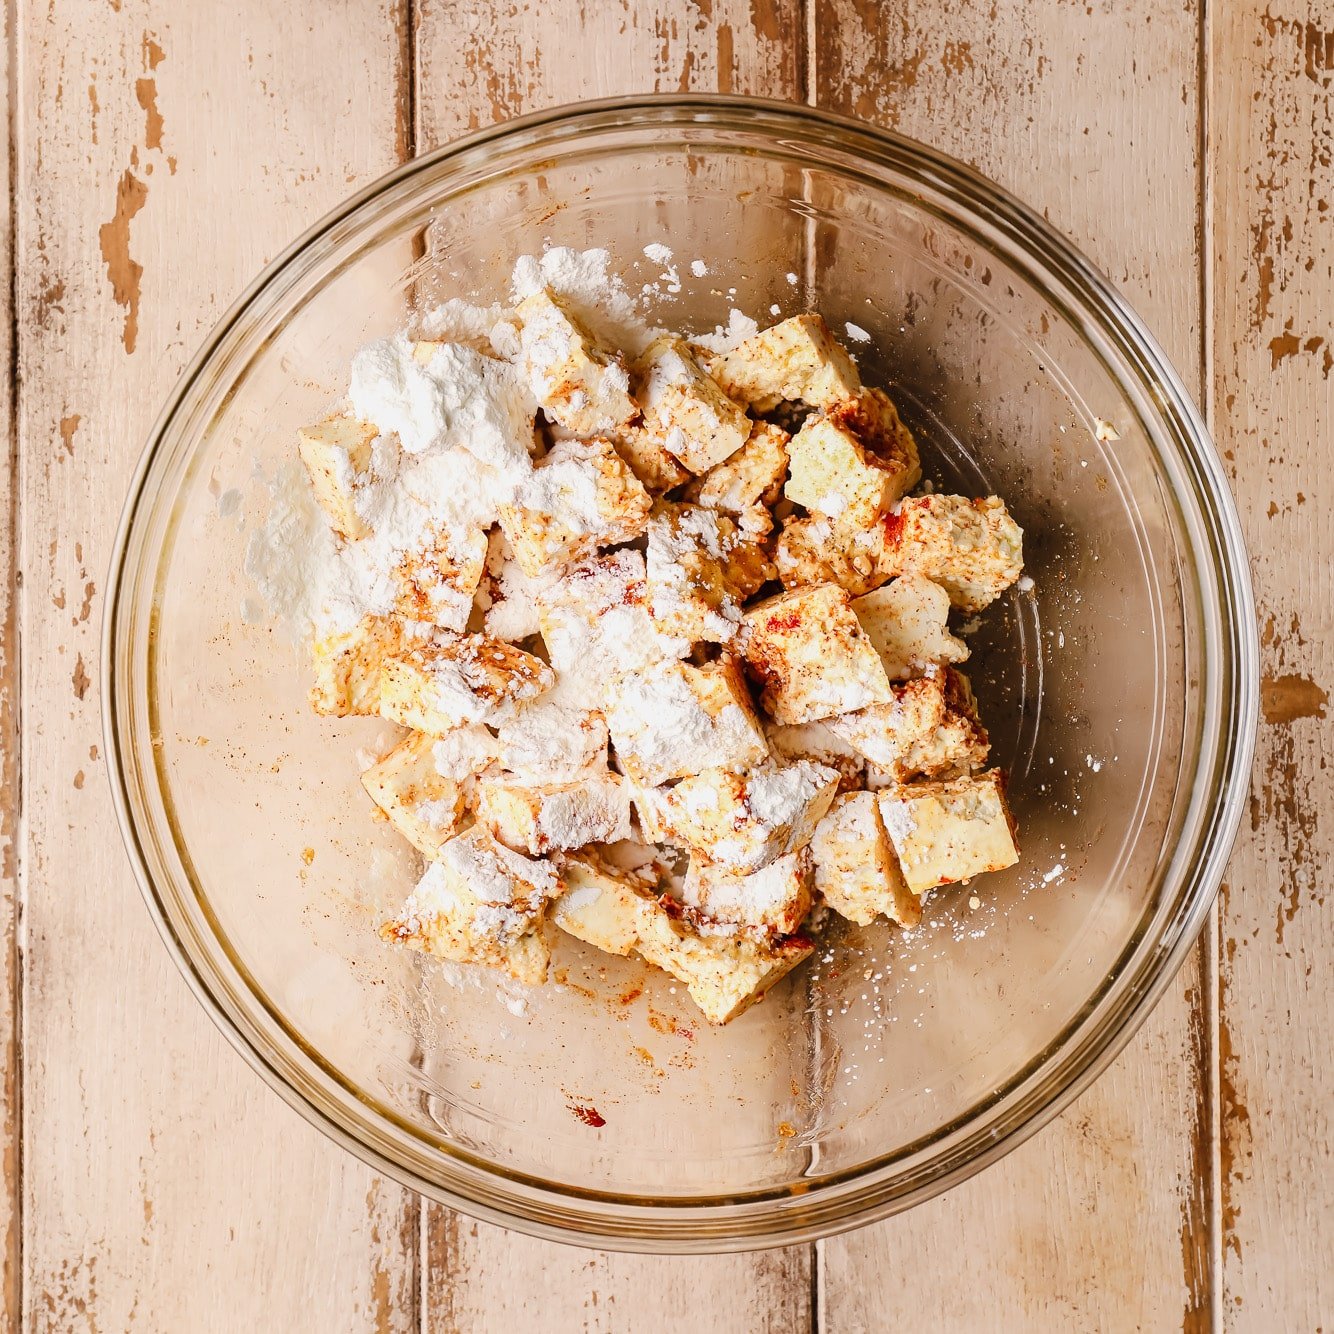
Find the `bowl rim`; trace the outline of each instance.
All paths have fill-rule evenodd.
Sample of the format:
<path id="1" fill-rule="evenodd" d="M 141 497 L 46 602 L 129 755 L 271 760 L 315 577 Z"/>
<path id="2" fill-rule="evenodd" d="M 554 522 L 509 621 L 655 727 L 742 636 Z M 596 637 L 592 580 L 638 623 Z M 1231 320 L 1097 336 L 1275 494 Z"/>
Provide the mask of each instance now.
<path id="1" fill-rule="evenodd" d="M 331 210 L 268 263 L 219 319 L 172 389 L 135 470 L 114 542 L 102 628 L 101 675 L 103 732 L 117 822 L 150 915 L 188 985 L 225 1037 L 275 1092 L 320 1130 L 378 1171 L 427 1196 L 480 1218 L 551 1240 L 623 1250 L 697 1252 L 756 1249 L 813 1240 L 887 1217 L 959 1184 L 1022 1143 L 1069 1105 L 1123 1049 L 1171 982 L 1208 916 L 1241 821 L 1253 757 L 1259 710 L 1259 644 L 1247 557 L 1235 504 L 1205 421 L 1158 343 L 1119 292 L 1066 238 L 1032 209 L 975 170 L 907 136 L 805 105 L 733 95 L 650 94 L 561 105 L 479 130 L 398 166 Z M 909 160 L 945 193 L 1062 281 L 1137 377 L 1177 447 L 1213 548 L 1203 553 L 1193 532 L 1190 552 L 1199 569 L 1215 569 L 1220 627 L 1221 661 L 1201 660 L 1206 671 L 1217 674 L 1230 725 L 1213 753 L 1212 814 L 1195 830 L 1195 855 L 1163 876 L 1173 912 L 1159 924 L 1155 946 L 1129 978 L 1124 975 L 1139 940 L 1133 937 L 1106 981 L 1052 1042 L 993 1098 L 970 1110 L 964 1122 L 989 1115 L 961 1144 L 895 1188 L 893 1164 L 879 1158 L 800 1194 L 787 1188 L 701 1203 L 594 1193 L 522 1178 L 489 1164 L 453 1159 L 457 1180 L 447 1187 L 389 1153 L 389 1140 L 361 1122 L 384 1148 L 368 1142 L 284 1074 L 254 1031 L 204 976 L 157 888 L 135 814 L 131 783 L 133 757 L 119 703 L 122 685 L 117 652 L 128 621 L 127 562 L 141 513 L 152 510 L 148 482 L 188 392 L 261 295 L 322 238 L 414 180 L 476 150 L 516 140 L 549 146 L 591 130 L 637 126 L 724 128 L 731 120 L 744 132 L 788 130 L 798 142 L 836 141 L 840 155 L 891 167 Z M 1118 1004 L 1087 1031 L 1093 1012 L 1119 986 Z M 1205 777 L 1207 750 L 1195 761 L 1194 786 Z"/>

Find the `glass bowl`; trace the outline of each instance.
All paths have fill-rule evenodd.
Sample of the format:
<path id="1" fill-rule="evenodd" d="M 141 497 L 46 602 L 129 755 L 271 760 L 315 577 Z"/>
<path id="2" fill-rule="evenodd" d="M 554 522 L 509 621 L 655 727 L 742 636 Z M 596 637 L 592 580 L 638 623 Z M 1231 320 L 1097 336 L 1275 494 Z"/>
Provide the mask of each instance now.
<path id="1" fill-rule="evenodd" d="M 284 1099 L 378 1170 L 467 1213 L 547 1237 L 615 1248 L 702 1251 L 808 1240 L 898 1211 L 956 1183 L 1030 1136 L 1110 1062 L 1168 983 L 1205 918 L 1239 819 L 1257 716 L 1257 650 L 1243 544 L 1218 459 L 1179 378 L 1121 297 L 1038 216 L 959 164 L 907 139 L 800 107 L 733 98 L 662 97 L 563 108 L 479 133 L 395 171 L 326 218 L 266 270 L 214 331 L 170 398 L 135 478 L 117 544 L 105 634 L 106 727 L 122 827 L 153 915 L 191 985 L 237 1048 Z M 1011 789 L 1024 847 L 1018 868 L 933 895 L 919 930 L 845 928 L 761 1005 L 723 1029 L 708 1028 L 670 979 L 564 941 L 549 986 L 528 993 L 472 969 L 446 968 L 382 944 L 375 927 L 407 892 L 418 868 L 358 788 L 358 758 L 390 733 L 378 719 L 318 719 L 305 706 L 306 660 L 248 576 L 292 474 L 295 430 L 341 397 L 352 351 L 445 297 L 503 298 L 514 259 L 550 244 L 605 247 L 653 321 L 697 331 L 724 324 L 734 306 L 763 320 L 815 308 L 851 340 L 867 382 L 887 385 L 923 444 L 925 471 L 940 489 L 1003 495 L 1026 531 L 1027 579 L 976 623 L 969 669 Z M 655 241 L 673 249 L 670 265 L 645 258 Z"/>

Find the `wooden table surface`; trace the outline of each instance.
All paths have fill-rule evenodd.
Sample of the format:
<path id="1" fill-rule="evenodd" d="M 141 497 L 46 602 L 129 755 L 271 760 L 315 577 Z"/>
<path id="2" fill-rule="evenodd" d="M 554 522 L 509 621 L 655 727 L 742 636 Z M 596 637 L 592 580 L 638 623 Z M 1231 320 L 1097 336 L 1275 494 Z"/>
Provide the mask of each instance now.
<path id="1" fill-rule="evenodd" d="M 11 462 L 0 479 L 0 847 L 3 1303 L 12 1327 L 37 1330 L 544 1331 L 1201 1330 L 1314 1331 L 1334 1319 L 1332 926 L 1322 910 L 1334 831 L 1334 791 L 1325 772 L 1326 692 L 1333 680 L 1329 442 L 1334 296 L 1334 5 L 1325 0 L 242 0 L 9 0 L 5 250 L 12 318 L 0 323 Z M 1263 645 L 1263 722 L 1247 820 L 1212 922 L 1166 999 L 1117 1062 L 1066 1114 L 998 1166 L 906 1216 L 816 1245 L 722 1259 L 637 1258 L 544 1245 L 427 1204 L 335 1148 L 264 1087 L 216 1033 L 160 946 L 122 853 L 104 772 L 97 677 L 102 596 L 114 523 L 151 419 L 205 330 L 267 258 L 338 200 L 400 161 L 478 125 L 570 99 L 678 87 L 759 92 L 845 111 L 909 133 L 969 161 L 1039 208 L 1091 255 L 1136 304 L 1204 405 L 1233 480 L 1253 558 Z"/>

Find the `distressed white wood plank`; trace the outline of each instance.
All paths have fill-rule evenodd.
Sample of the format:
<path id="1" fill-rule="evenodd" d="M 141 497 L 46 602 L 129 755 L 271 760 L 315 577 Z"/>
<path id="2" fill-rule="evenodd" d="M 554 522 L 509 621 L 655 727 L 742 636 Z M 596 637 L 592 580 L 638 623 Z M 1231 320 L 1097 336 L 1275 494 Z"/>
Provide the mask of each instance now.
<path id="1" fill-rule="evenodd" d="M 1334 1003 L 1327 977 L 1334 962 L 1334 926 L 1323 907 L 1334 858 L 1334 798 L 1328 778 L 1328 693 L 1334 686 L 1334 605 L 1329 578 L 1334 545 L 1328 490 L 1334 354 L 1330 315 L 1334 302 L 1334 102 L 1334 10 L 1282 0 L 1210 6 L 1213 206 L 1213 428 L 1232 474 L 1252 559 L 1262 638 L 1262 718 L 1249 817 L 1223 891 L 1219 1045 L 1222 1128 L 1222 1313 L 1225 1327 L 1237 1331 L 1327 1328 L 1334 1301 L 1328 1254 L 1334 1231 L 1334 1080 L 1328 1058 Z"/>
<path id="2" fill-rule="evenodd" d="M 896 0 L 882 5 L 816 0 L 813 86 L 815 101 L 910 133 L 979 167 L 1046 214 L 1096 260 L 1144 314 L 1193 388 L 1200 387 L 1199 6 L 1155 0 L 1093 0 L 1076 6 L 1052 0 Z M 919 1319 L 932 1329 L 1110 1328 L 1207 1328 L 1210 1318 L 1210 1171 L 1212 1159 L 1207 1077 L 1211 1017 L 1201 981 L 1207 946 L 1193 958 L 1145 1028 L 1107 1074 L 1066 1115 L 1010 1157 L 947 1196 L 885 1224 L 821 1244 L 822 1327 L 841 1334 Z"/>
<path id="3" fill-rule="evenodd" d="M 122 852 L 103 771 L 97 675 L 102 590 L 112 534 L 131 471 L 158 406 L 206 328 L 267 257 L 355 186 L 394 164 L 402 145 L 403 45 L 398 0 L 349 0 L 316 8 L 258 3 L 177 5 L 160 0 L 60 1 L 19 8 L 22 98 L 17 154 L 23 620 L 26 916 L 24 1086 L 24 1327 L 37 1330 L 407 1330 L 416 1326 L 415 1201 L 330 1144 L 269 1092 L 213 1029 L 159 944 Z"/>

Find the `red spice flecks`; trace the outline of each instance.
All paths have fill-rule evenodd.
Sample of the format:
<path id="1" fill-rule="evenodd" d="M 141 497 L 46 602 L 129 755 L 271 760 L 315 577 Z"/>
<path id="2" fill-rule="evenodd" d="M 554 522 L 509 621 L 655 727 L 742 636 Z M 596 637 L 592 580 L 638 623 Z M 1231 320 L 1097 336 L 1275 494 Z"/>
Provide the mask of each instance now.
<path id="1" fill-rule="evenodd" d="M 766 617 L 764 624 L 767 631 L 774 632 L 785 632 L 797 628 L 802 622 L 802 615 L 797 612 L 782 614 L 776 614 Z"/>
<path id="2" fill-rule="evenodd" d="M 569 1104 L 569 1108 L 576 1118 L 586 1125 L 595 1128 L 600 1128 L 606 1125 L 605 1120 L 595 1107 L 576 1104 Z"/>

